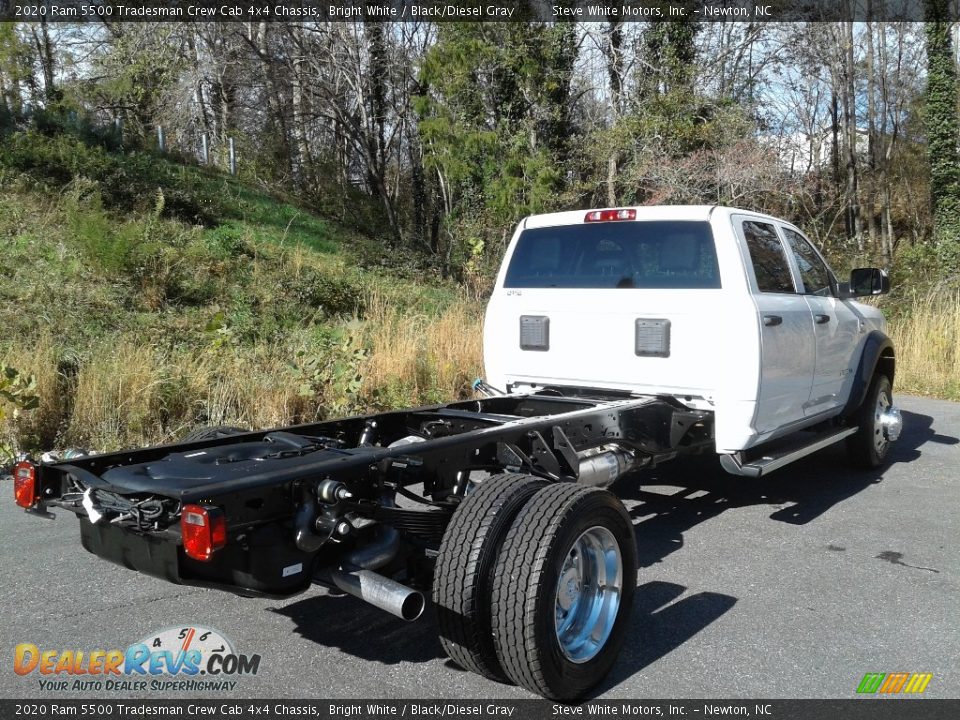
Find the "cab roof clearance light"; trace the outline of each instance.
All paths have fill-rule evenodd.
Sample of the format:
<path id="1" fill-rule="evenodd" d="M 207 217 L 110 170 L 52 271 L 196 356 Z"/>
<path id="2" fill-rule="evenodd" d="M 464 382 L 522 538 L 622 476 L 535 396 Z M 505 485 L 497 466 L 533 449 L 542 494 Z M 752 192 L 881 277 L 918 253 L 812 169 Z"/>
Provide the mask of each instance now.
<path id="1" fill-rule="evenodd" d="M 585 215 L 584 222 L 603 222 L 632 220 L 636 220 L 636 210 L 631 208 L 625 208 L 621 209 L 594 210 L 589 212 Z"/>

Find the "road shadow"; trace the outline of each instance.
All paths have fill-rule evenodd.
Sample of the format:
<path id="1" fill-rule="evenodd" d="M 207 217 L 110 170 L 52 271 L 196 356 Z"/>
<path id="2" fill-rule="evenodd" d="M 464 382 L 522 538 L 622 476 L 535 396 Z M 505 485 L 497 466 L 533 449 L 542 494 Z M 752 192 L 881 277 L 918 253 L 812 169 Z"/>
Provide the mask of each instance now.
<path id="1" fill-rule="evenodd" d="M 638 541 L 638 563 L 641 568 L 651 566 L 682 547 L 685 532 L 729 509 L 757 505 L 767 505 L 777 507 L 770 515 L 771 520 L 799 525 L 808 523 L 845 500 L 882 481 L 889 466 L 913 461 L 920 457 L 922 445 L 930 442 L 957 444 L 958 438 L 936 434 L 931 416 L 904 411 L 904 432 L 891 449 L 888 466 L 868 471 L 854 469 L 848 461 L 843 442 L 802 459 L 763 478 L 746 478 L 728 474 L 721 468 L 715 455 L 688 457 L 625 477 L 613 489 L 627 504 L 635 523 Z M 667 493 L 644 490 L 645 486 L 677 487 L 676 492 Z"/>
<path id="2" fill-rule="evenodd" d="M 626 631 L 627 637 L 618 660 L 611 672 L 590 694 L 594 697 L 625 681 L 651 664 L 670 653 L 717 620 L 737 603 L 736 597 L 712 592 L 699 592 L 677 600 L 688 589 L 681 585 L 660 581 L 651 581 L 637 587 L 630 623 Z"/>
<path id="3" fill-rule="evenodd" d="M 769 519 L 799 525 L 808 523 L 845 500 L 882 481 L 889 466 L 918 460 L 926 443 L 958 444 L 958 438 L 937 434 L 932 417 L 903 410 L 904 432 L 891 448 L 888 465 L 873 471 L 856 470 L 849 464 L 843 444 L 818 452 L 765 478 L 753 479 L 726 474 L 713 454 L 686 458 L 621 479 L 612 489 L 627 502 L 634 520 L 638 543 L 638 563 L 641 568 L 651 566 L 682 547 L 685 532 L 731 508 L 759 505 L 776 506 Z M 628 639 L 610 675 L 594 691 L 598 695 L 621 683 L 688 641 L 731 609 L 738 600 L 732 596 L 710 592 L 695 593 L 675 602 L 688 588 L 672 583 L 656 581 L 638 585 Z M 643 490 L 644 486 L 674 486 L 677 492 L 667 494 Z"/>
<path id="4" fill-rule="evenodd" d="M 466 672 L 447 658 L 439 643 L 435 606 L 429 603 L 420 621 L 408 623 L 393 617 L 349 595 L 330 594 L 309 597 L 270 611 L 293 620 L 295 634 L 318 645 L 318 653 L 330 646 L 358 658 L 387 665 L 405 662 L 419 663 L 444 658 L 444 668 L 458 672 Z M 699 592 L 680 599 L 687 589 L 683 585 L 660 581 L 650 581 L 637 587 L 630 620 L 625 630 L 627 637 L 619 658 L 610 674 L 590 695 L 595 696 L 619 684 L 671 652 L 711 624 L 734 606 L 738 599 L 731 596 L 712 592 Z"/>
<path id="5" fill-rule="evenodd" d="M 792 524 L 806 524 L 850 497 L 883 480 L 886 469 L 859 472 L 850 467 L 842 444 L 814 454 L 763 479 L 750 479 L 725 474 L 714 455 L 686 458 L 621 479 L 612 489 L 625 500 L 635 521 L 640 568 L 651 566 L 683 546 L 683 533 L 731 508 L 758 505 L 776 506 L 769 519 Z M 296 634 L 322 647 L 333 647 L 358 658 L 389 665 L 407 662 L 419 663 L 445 658 L 437 636 L 436 610 L 430 603 L 418 623 L 406 623 L 346 594 L 313 595 L 271 611 L 294 620 Z M 638 586 L 622 654 L 609 676 L 594 690 L 597 695 L 621 683 L 684 644 L 731 609 L 738 602 L 736 597 L 712 592 L 697 592 L 681 598 L 688 588 L 670 582 L 652 581 Z M 904 433 L 891 450 L 889 464 L 909 463 L 919 458 L 926 443 L 958 444 L 958 438 L 936 434 L 931 416 L 904 411 Z M 677 492 L 667 494 L 643 490 L 644 486 L 674 486 Z M 444 666 L 459 670 L 449 659 Z"/>
<path id="6" fill-rule="evenodd" d="M 434 609 L 429 603 L 423 615 L 417 622 L 406 622 L 351 596 L 332 593 L 323 595 L 313 595 L 282 607 L 271 608 L 272 612 L 290 618 L 295 624 L 294 631 L 297 635 L 318 645 L 318 649 L 335 647 L 355 657 L 388 665 L 404 662 L 425 662 L 445 656 L 440 646 Z"/>

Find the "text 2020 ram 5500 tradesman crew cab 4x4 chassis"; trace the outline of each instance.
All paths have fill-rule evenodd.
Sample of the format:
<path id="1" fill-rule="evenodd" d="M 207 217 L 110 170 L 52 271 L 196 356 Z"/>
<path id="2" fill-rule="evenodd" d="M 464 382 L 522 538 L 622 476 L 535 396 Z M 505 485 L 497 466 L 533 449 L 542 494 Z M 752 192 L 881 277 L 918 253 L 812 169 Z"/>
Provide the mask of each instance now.
<path id="1" fill-rule="evenodd" d="M 170 582 L 223 589 L 244 595 L 292 596 L 316 582 L 339 588 L 409 621 L 420 616 L 430 587 L 444 649 L 457 664 L 491 678 L 508 680 L 552 699 L 580 698 L 610 670 L 622 644 L 636 583 L 637 563 L 633 524 L 619 499 L 607 489 L 620 476 L 686 453 L 714 450 L 729 473 L 757 478 L 824 446 L 845 440 L 855 465 L 877 467 L 900 432 L 901 419 L 891 400 L 896 358 L 880 312 L 851 299 L 887 291 L 887 277 L 879 269 L 857 269 L 841 284 L 808 239 L 795 226 L 772 217 L 724 207 L 687 206 L 603 209 L 532 216 L 522 221 L 510 243 L 487 310 L 484 337 L 487 381 L 477 383 L 479 399 L 255 432 L 210 427 L 177 444 L 36 464 L 24 460 L 15 469 L 15 501 L 32 513 L 50 516 L 51 505 L 77 514 L 83 547 L 103 558 Z"/>

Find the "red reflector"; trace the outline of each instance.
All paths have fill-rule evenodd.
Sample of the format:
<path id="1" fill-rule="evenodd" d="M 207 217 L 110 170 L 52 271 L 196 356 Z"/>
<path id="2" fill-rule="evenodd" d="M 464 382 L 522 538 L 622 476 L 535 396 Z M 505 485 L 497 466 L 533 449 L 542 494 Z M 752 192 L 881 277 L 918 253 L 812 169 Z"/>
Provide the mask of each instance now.
<path id="1" fill-rule="evenodd" d="M 218 508 L 195 505 L 185 505 L 181 513 L 181 530 L 184 550 L 188 557 L 201 561 L 208 561 L 215 551 L 225 546 L 227 538 L 226 520 L 222 511 Z"/>
<path id="2" fill-rule="evenodd" d="M 636 210 L 631 208 L 619 209 L 597 210 L 588 212 L 585 217 L 584 222 L 602 222 L 611 221 L 636 220 Z"/>
<path id="3" fill-rule="evenodd" d="M 21 461 L 14 467 L 14 491 L 16 504 L 24 508 L 29 508 L 35 505 L 39 499 L 37 491 L 36 480 L 36 470 L 34 465 L 27 461 Z"/>

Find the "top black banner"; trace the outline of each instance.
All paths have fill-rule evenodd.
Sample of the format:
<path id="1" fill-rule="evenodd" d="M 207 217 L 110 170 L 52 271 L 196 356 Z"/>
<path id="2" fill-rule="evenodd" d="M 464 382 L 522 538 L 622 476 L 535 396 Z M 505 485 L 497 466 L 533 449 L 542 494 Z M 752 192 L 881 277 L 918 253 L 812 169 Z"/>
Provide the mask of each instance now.
<path id="1" fill-rule="evenodd" d="M 284 700 L 227 698 L 211 699 L 130 699 L 91 697 L 83 700 L 50 698 L 27 700 L 0 700 L 0 718 L 23 716 L 36 720 L 65 716 L 111 718 L 167 717 L 172 716 L 229 718 L 233 720 L 261 720 L 264 716 L 276 718 L 313 718 L 317 720 L 340 720 L 356 716 L 368 718 L 442 718 L 478 720 L 553 720 L 573 716 L 584 718 L 613 717 L 619 720 L 644 720 L 648 718 L 674 718 L 680 720 L 718 716 L 748 717 L 763 720 L 821 720 L 825 718 L 842 718 L 846 720 L 954 720 L 960 711 L 960 700 L 950 699 L 876 700 L 851 699 L 837 700 L 771 700 L 767 699 L 669 700 L 646 699 L 595 700 L 573 705 L 562 704 L 540 699 L 504 700 L 453 699 L 393 700 L 355 698 L 351 700 Z"/>
<path id="2" fill-rule="evenodd" d="M 370 22 L 647 22 L 688 20 L 706 22 L 815 22 L 848 21 L 913 22 L 935 19 L 956 21 L 960 15 L 960 0 L 673 0 L 425 0 L 23 0 L 0 0 L 0 21 L 75 23 L 218 21 L 223 22 Z"/>

